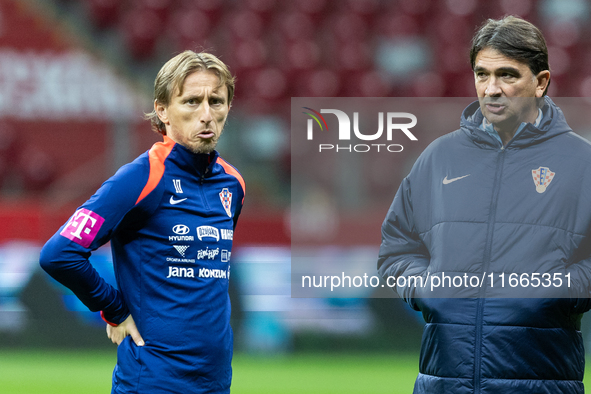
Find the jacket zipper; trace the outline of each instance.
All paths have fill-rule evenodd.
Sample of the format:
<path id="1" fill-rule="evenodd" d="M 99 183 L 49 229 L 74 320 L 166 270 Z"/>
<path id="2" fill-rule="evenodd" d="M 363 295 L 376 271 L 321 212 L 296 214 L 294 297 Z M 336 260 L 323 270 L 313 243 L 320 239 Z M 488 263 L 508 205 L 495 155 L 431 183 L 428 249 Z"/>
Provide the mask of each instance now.
<path id="1" fill-rule="evenodd" d="M 204 184 L 205 175 L 208 172 L 209 168 L 206 168 L 205 172 L 201 175 L 200 180 L 200 191 L 202 199 L 204 205 L 207 210 L 210 210 L 210 205 L 209 207 L 208 201 L 205 195 L 204 190 L 203 184 Z"/>
<path id="2" fill-rule="evenodd" d="M 501 147 L 501 152 L 498 154 L 496 172 L 493 185 L 493 195 L 491 201 L 488 225 L 487 226 L 487 235 L 484 258 L 484 272 L 488 272 L 492 251 L 493 226 L 494 226 L 500 186 L 500 181 L 502 178 L 503 168 L 506 152 L 505 147 Z M 475 345 L 474 390 L 475 393 L 479 393 L 481 389 L 481 370 L 482 336 L 484 299 L 486 288 L 482 287 L 479 292 L 479 297 L 477 302 L 475 334 Z"/>

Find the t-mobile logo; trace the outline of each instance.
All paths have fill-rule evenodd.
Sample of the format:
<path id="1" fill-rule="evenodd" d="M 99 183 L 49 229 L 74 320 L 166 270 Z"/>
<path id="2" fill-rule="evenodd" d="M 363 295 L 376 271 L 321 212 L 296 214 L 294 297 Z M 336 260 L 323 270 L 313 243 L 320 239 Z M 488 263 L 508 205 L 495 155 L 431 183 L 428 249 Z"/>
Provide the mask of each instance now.
<path id="1" fill-rule="evenodd" d="M 104 218 L 97 214 L 87 209 L 81 208 L 75 212 L 75 213 L 60 233 L 63 236 L 73 241 L 86 248 L 89 247 L 92 242 L 95 238 L 104 221 Z"/>

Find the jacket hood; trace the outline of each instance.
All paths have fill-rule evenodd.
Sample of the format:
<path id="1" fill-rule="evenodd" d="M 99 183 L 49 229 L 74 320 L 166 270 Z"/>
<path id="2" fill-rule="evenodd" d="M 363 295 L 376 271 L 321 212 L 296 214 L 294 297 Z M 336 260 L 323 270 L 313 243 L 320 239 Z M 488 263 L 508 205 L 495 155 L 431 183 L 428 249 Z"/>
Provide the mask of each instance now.
<path id="1" fill-rule="evenodd" d="M 545 102 L 542 108 L 542 118 L 538 127 L 530 123 L 526 124 L 522 131 L 507 144 L 507 148 L 521 148 L 538 143 L 568 132 L 572 131 L 566 120 L 562 111 L 547 95 L 543 98 Z M 460 124 L 463 131 L 478 145 L 499 148 L 499 142 L 479 127 L 482 123 L 483 119 L 483 115 L 478 101 L 474 101 L 463 111 Z"/>

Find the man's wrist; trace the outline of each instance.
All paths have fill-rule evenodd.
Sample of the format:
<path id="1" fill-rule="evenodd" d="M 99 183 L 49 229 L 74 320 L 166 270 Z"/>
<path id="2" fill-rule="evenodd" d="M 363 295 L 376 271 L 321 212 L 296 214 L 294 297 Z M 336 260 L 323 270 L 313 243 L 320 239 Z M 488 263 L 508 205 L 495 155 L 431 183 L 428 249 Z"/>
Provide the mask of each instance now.
<path id="1" fill-rule="evenodd" d="M 116 327 L 121 323 L 126 320 L 129 315 L 130 315 L 129 311 L 124 312 L 126 313 L 120 314 L 109 314 L 108 312 L 104 311 L 100 311 L 100 315 L 103 320 L 108 324 L 111 326 Z"/>
<path id="2" fill-rule="evenodd" d="M 117 324 L 112 322 L 107 319 L 104 314 L 104 311 L 100 311 L 100 315 L 103 320 L 109 325 L 115 327 L 119 325 Z"/>

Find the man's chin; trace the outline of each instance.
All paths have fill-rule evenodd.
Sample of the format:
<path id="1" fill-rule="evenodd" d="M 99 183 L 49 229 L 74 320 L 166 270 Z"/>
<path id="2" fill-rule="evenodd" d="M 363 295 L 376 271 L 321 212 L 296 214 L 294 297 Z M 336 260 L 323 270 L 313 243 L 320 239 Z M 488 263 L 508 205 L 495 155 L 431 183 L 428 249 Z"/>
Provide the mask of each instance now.
<path id="1" fill-rule="evenodd" d="M 497 113 L 492 112 L 487 110 L 486 107 L 482 108 L 481 106 L 482 113 L 485 118 L 491 123 L 496 126 L 499 125 L 504 125 L 512 122 L 511 115 L 510 117 L 506 107 L 504 111 Z"/>
<path id="2" fill-rule="evenodd" d="M 189 146 L 184 146 L 192 152 L 196 154 L 209 154 L 214 151 L 215 148 L 217 144 L 217 141 L 212 141 L 208 142 L 202 142 L 198 144 L 192 144 Z"/>
<path id="3" fill-rule="evenodd" d="M 506 115 L 502 114 L 496 114 L 486 111 L 482 113 L 488 121 L 494 125 L 501 124 L 505 123 L 508 120 Z"/>

